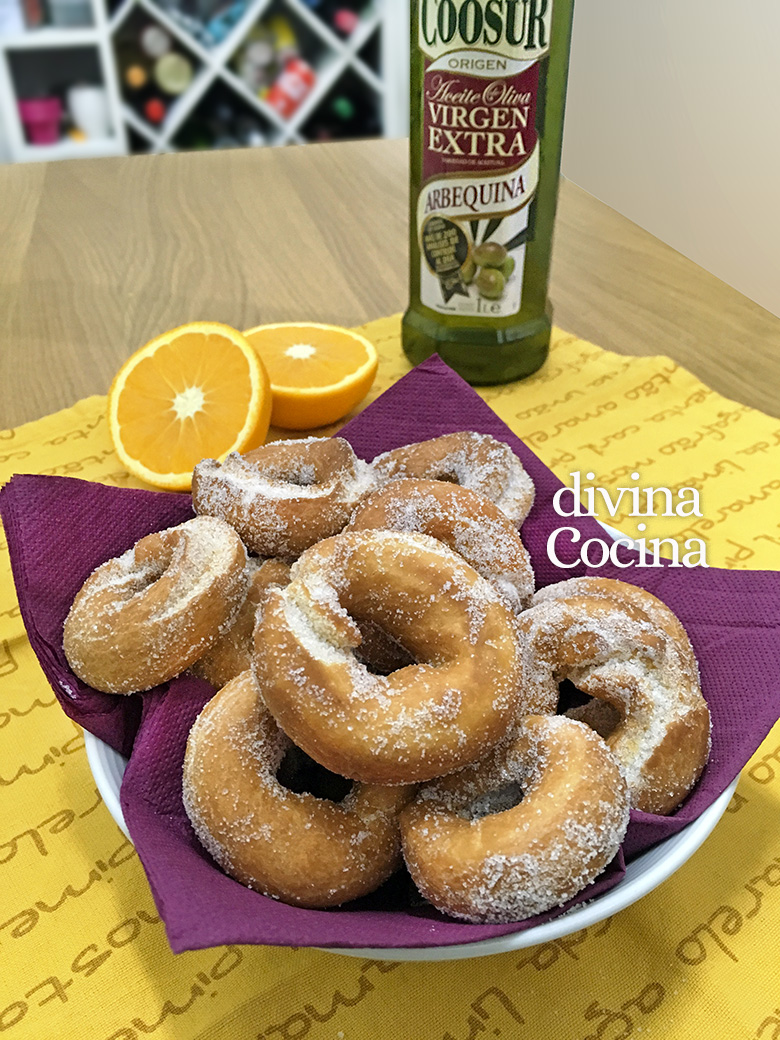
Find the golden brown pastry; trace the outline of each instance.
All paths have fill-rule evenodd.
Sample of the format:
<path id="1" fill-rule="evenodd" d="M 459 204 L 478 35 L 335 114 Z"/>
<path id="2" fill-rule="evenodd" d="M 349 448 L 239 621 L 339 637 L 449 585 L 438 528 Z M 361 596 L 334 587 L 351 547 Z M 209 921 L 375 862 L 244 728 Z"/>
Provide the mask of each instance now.
<path id="1" fill-rule="evenodd" d="M 462 431 L 406 446 L 381 454 L 372 462 L 377 480 L 382 481 L 405 477 L 441 480 L 457 484 L 478 492 L 494 502 L 518 527 L 532 509 L 535 492 L 534 485 L 518 458 L 506 444 L 488 435 L 467 431 Z"/>
<path id="2" fill-rule="evenodd" d="M 348 442 L 340 438 L 311 438 L 274 442 L 244 455 L 230 454 L 221 465 L 214 460 L 204 460 L 195 467 L 193 478 L 193 505 L 196 513 L 218 516 L 234 527 L 250 550 L 263 557 L 280 557 L 291 561 L 311 545 L 340 531 L 346 524 L 359 498 L 373 484 L 372 467 L 357 458 Z"/>
<path id="3" fill-rule="evenodd" d="M 290 743 L 267 710 L 250 671 L 235 678 L 206 705 L 191 730 L 185 755 L 183 788 L 184 806 L 200 841 L 226 873 L 249 887 L 293 905 L 313 908 L 335 906 L 373 891 L 401 865 L 400 837 L 397 814 L 414 793 L 414 788 L 390 788 L 357 784 L 338 802 L 285 788 L 276 777 Z"/>
<path id="4" fill-rule="evenodd" d="M 617 763 L 604 741 L 584 724 L 559 716 L 529 716 L 523 720 L 514 738 L 483 761 L 425 787 L 401 814 L 404 857 L 418 889 L 436 908 L 470 922 L 499 923 L 518 921 L 561 905 L 595 879 L 616 855 L 629 821 L 629 794 Z"/>
<path id="5" fill-rule="evenodd" d="M 181 525 L 145 537 L 124 554 L 97 567 L 77 595 L 64 624 L 63 645 L 66 658 L 74 673 L 87 684 L 104 692 L 123 694 L 147 690 L 180 674 L 205 653 L 233 623 L 247 590 L 246 552 L 238 536 L 224 521 L 211 517 L 197 517 Z"/>
<path id="6" fill-rule="evenodd" d="M 282 729 L 313 759 L 337 774 L 371 783 L 407 784 L 447 774 L 484 755 L 505 736 L 511 721 L 530 708 L 519 701 L 520 650 L 513 616 L 492 585 L 443 544 L 425 535 L 384 531 L 349 531 L 311 547 L 293 566 L 291 583 L 284 589 L 272 589 L 256 628 L 254 669 L 266 703 Z M 355 655 L 363 640 L 360 625 L 375 624 L 410 654 L 414 663 L 385 675 L 375 674 Z"/>
<path id="7" fill-rule="evenodd" d="M 581 692 L 604 702 L 613 709 L 614 729 L 604 724 L 605 711 L 597 712 L 589 705 L 572 711 L 574 717 L 590 718 L 606 737 L 625 774 L 631 794 L 632 807 L 649 813 L 668 814 L 680 803 L 699 778 L 709 757 L 711 718 L 701 692 L 697 664 L 690 642 L 681 623 L 667 606 L 640 587 L 610 579 L 581 576 L 537 591 L 531 607 L 518 619 L 523 641 L 523 686 L 532 699 L 545 705 L 545 710 L 554 711 L 558 700 L 558 683 L 568 679 Z"/>
<path id="8" fill-rule="evenodd" d="M 358 503 L 347 530 L 385 529 L 424 533 L 443 542 L 460 555 L 479 573 L 493 584 L 512 610 L 518 614 L 529 605 L 534 591 L 534 576 L 529 555 L 513 523 L 497 506 L 478 492 L 443 481 L 407 478 L 395 480 L 368 494 Z"/>
<path id="9" fill-rule="evenodd" d="M 192 673 L 211 683 L 216 689 L 220 689 L 232 679 L 251 666 L 253 647 L 253 636 L 256 614 L 272 585 L 286 585 L 290 576 L 290 567 L 282 561 L 250 559 L 247 564 L 249 579 L 247 595 L 233 623 L 207 652 L 191 668 Z"/>

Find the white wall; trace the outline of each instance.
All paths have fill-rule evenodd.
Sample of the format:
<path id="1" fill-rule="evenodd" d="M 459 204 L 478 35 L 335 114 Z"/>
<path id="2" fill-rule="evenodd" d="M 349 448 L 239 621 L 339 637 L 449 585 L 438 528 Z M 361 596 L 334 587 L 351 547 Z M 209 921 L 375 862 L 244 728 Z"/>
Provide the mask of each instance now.
<path id="1" fill-rule="evenodd" d="M 779 316 L 780 312 L 780 0 L 616 0 L 576 0 L 563 164 L 564 175 L 662 240 Z"/>

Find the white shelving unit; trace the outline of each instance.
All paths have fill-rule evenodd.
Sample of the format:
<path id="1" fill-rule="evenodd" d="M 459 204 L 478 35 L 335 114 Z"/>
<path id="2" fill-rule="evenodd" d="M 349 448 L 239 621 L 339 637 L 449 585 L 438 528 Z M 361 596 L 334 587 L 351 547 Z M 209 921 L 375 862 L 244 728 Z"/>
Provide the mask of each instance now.
<path id="1" fill-rule="evenodd" d="M 9 35 L 0 35 L 0 117 L 8 138 L 7 145 L 12 161 L 22 162 L 72 158 L 91 158 L 125 154 L 128 146 L 121 110 L 114 57 L 107 18 L 101 0 L 89 0 L 92 24 L 88 27 L 61 28 L 53 26 L 44 26 Z M 110 116 L 111 135 L 102 139 L 75 140 L 67 137 L 52 145 L 34 145 L 27 142 L 18 109 L 19 89 L 14 70 L 14 60 L 39 61 L 48 69 L 55 55 L 78 57 L 78 52 L 90 52 L 95 72 L 94 81 L 106 87 Z"/>
<path id="2" fill-rule="evenodd" d="M 0 115 L 7 128 L 11 158 L 16 161 L 114 155 L 134 149 L 160 153 L 179 149 L 178 137 L 213 89 L 233 99 L 243 111 L 257 118 L 269 146 L 307 142 L 307 123 L 344 79 L 346 90 L 376 110 L 381 134 L 391 137 L 406 135 L 408 122 L 408 0 L 366 0 L 355 30 L 343 39 L 302 0 L 252 0 L 224 40 L 210 48 L 197 40 L 156 0 L 122 0 L 108 14 L 101 0 L 91 0 L 94 26 L 87 28 L 44 27 L 0 38 Z M 23 54 L 39 53 L 42 61 L 54 51 L 74 51 L 78 48 L 94 51 L 102 80 L 107 89 L 112 123 L 112 136 L 104 140 L 64 140 L 49 146 L 27 144 L 17 108 L 17 85 L 14 69 Z M 253 28 L 268 15 L 284 15 L 309 44 L 303 55 L 316 74 L 316 83 L 300 105 L 287 120 L 248 87 L 231 66 L 231 62 Z M 188 88 L 171 103 L 161 124 L 154 126 L 122 95 L 114 44 L 142 23 L 161 25 L 192 61 L 196 71 Z M 374 62 L 365 59 L 365 47 L 370 47 Z"/>

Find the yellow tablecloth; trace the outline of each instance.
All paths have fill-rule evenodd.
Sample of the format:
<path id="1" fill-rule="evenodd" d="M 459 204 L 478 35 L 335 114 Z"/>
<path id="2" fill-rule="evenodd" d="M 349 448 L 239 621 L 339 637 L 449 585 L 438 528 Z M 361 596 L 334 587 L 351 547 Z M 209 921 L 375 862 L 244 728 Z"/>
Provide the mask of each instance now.
<path id="1" fill-rule="evenodd" d="M 80 732 L 60 711 L 26 640 L 13 589 L 6 546 L 0 539 L 0 1033 L 19 1040 L 54 1037 L 83 1040 L 243 1040 L 309 1037 L 313 1040 L 464 1040 L 477 1037 L 596 1040 L 639 1036 L 780 1039 L 780 727 L 776 727 L 745 772 L 728 812 L 701 850 L 659 889 L 608 921 L 560 940 L 523 951 L 464 962 L 407 964 L 358 960 L 304 949 L 233 947 L 172 956 L 139 862 L 100 801 L 87 764 Z M 480 391 L 493 408 L 567 483 L 575 470 L 595 474 L 590 483 L 612 490 L 618 486 L 698 487 L 705 517 L 649 519 L 645 537 L 703 537 L 713 566 L 780 569 L 780 422 L 722 398 L 664 357 L 624 358 L 556 331 L 549 364 L 529 381 Z M 112 450 L 99 396 L 57 414 L 0 434 L 0 484 L 15 472 L 53 473 L 133 486 Z M 367 404 L 408 370 L 400 350 L 397 317 L 364 327 L 381 352 L 380 373 Z M 632 535 L 639 520 L 620 515 L 602 518 Z"/>

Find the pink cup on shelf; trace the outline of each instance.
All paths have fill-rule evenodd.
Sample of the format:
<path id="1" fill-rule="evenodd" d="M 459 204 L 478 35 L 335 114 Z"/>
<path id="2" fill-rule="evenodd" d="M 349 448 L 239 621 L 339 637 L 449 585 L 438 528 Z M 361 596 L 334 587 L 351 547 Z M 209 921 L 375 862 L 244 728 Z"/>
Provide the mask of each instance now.
<path id="1" fill-rule="evenodd" d="M 21 119 L 27 133 L 30 144 L 43 145 L 56 143 L 60 137 L 60 124 L 62 116 L 62 104 L 58 96 L 32 99 L 19 99 L 18 104 Z"/>

